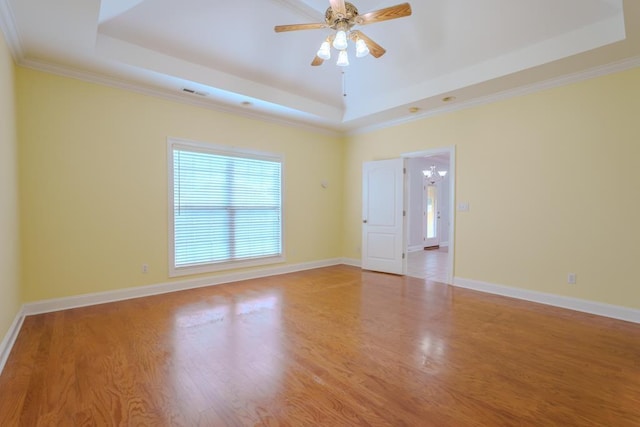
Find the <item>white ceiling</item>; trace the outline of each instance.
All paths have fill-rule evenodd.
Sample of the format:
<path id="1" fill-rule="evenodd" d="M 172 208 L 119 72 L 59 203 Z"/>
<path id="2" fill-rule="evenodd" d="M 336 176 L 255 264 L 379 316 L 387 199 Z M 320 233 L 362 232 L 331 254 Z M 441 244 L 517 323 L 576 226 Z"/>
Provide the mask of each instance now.
<path id="1" fill-rule="evenodd" d="M 364 33 L 388 50 L 381 58 L 351 56 L 349 68 L 336 67 L 334 58 L 315 68 L 309 65 L 329 29 L 274 33 L 274 25 L 323 22 L 328 0 L 253 0 L 231 1 L 189 0 L 0 0 L 0 23 L 18 64 L 193 102 L 203 105 L 338 132 L 352 132 L 409 120 L 511 94 L 640 65 L 640 0 L 411 0 L 412 16 L 359 27 Z M 398 4 L 397 0 L 354 0 L 360 14 Z M 185 94 L 185 87 L 207 95 Z M 454 96 L 455 100 L 445 104 L 443 97 Z M 410 113 L 409 107 L 419 107 L 418 112 Z"/>

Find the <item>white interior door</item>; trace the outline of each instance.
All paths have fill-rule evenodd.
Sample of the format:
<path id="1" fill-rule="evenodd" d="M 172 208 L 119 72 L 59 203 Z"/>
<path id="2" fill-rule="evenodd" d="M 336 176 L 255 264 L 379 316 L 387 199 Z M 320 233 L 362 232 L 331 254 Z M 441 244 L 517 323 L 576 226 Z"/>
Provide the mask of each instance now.
<path id="1" fill-rule="evenodd" d="M 363 163 L 363 205 L 362 244 L 362 269 L 405 275 L 406 267 L 404 233 L 404 159 L 392 159 L 380 161 L 368 162 Z"/>

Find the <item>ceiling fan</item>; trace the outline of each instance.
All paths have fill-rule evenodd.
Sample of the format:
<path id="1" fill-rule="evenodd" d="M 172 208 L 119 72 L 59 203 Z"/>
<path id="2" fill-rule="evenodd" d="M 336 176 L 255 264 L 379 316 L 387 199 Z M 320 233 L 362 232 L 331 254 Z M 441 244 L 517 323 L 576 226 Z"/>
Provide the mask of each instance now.
<path id="1" fill-rule="evenodd" d="M 282 25 L 275 26 L 275 32 L 281 32 L 316 29 L 331 28 L 337 32 L 329 36 L 322 44 L 311 64 L 313 66 L 318 66 L 331 57 L 330 49 L 331 45 L 339 52 L 337 65 L 342 66 L 348 65 L 347 47 L 349 38 L 356 44 L 356 57 L 365 56 L 370 53 L 375 58 L 381 57 L 387 51 L 381 46 L 358 30 L 351 30 L 356 25 L 363 25 L 395 19 L 411 15 L 412 11 L 409 3 L 404 3 L 360 15 L 354 5 L 344 0 L 329 0 L 330 5 L 325 14 L 325 23 L 317 23 Z"/>

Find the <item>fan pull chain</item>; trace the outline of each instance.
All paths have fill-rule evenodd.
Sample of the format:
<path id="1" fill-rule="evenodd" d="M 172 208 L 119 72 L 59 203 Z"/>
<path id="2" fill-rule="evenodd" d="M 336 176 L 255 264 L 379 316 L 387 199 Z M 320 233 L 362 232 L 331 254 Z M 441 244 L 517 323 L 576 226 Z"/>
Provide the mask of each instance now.
<path id="1" fill-rule="evenodd" d="M 347 95 L 346 82 L 346 74 L 344 70 L 342 72 L 342 87 L 343 97 L 346 97 Z"/>

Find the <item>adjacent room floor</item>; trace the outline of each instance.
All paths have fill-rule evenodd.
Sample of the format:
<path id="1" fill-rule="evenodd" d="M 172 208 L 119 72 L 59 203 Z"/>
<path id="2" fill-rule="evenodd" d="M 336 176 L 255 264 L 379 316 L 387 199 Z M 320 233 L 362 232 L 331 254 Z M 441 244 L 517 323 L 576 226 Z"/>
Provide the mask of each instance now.
<path id="1" fill-rule="evenodd" d="M 407 264 L 407 275 L 418 278 L 426 279 L 443 283 L 447 283 L 447 271 L 448 251 L 448 247 L 439 247 L 437 248 L 409 252 Z"/>

